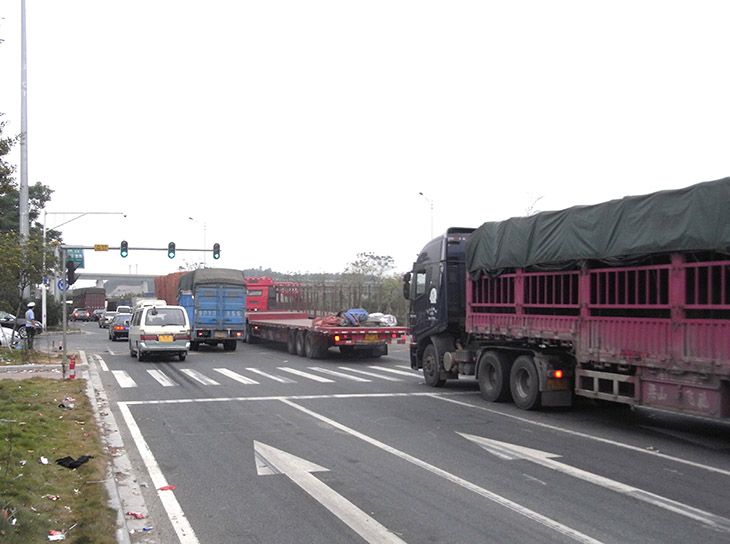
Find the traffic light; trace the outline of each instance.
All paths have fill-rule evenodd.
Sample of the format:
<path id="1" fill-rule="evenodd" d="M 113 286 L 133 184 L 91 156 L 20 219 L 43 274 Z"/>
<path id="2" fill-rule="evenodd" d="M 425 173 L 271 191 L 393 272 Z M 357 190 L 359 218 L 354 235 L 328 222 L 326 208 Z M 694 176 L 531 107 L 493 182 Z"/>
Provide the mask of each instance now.
<path id="1" fill-rule="evenodd" d="M 215 259 L 219 259 L 220 257 L 220 244 L 218 243 L 214 243 L 213 250 L 213 258 Z"/>
<path id="2" fill-rule="evenodd" d="M 170 242 L 168 245 L 168 257 L 171 259 L 175 257 L 175 244 L 174 242 Z"/>
<path id="3" fill-rule="evenodd" d="M 77 265 L 74 261 L 68 260 L 66 263 L 66 281 L 68 286 L 73 285 L 78 278 L 78 276 L 75 272 Z"/>
<path id="4" fill-rule="evenodd" d="M 124 239 L 121 243 L 120 251 L 121 257 L 126 258 L 128 255 L 128 242 Z"/>

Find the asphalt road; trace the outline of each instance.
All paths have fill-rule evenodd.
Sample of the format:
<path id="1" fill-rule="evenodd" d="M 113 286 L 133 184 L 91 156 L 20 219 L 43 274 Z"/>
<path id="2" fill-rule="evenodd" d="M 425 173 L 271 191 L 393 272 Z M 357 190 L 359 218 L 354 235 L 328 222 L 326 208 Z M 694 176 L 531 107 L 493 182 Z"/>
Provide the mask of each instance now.
<path id="1" fill-rule="evenodd" d="M 436 390 L 425 385 L 421 375 L 409 369 L 406 346 L 393 345 L 389 356 L 378 359 L 346 359 L 332 349 L 327 360 L 310 360 L 292 356 L 276 345 L 240 345 L 234 353 L 219 349 L 191 352 L 185 362 L 172 359 L 140 363 L 130 357 L 126 342 L 111 342 L 95 323 L 80 324 L 83 334 L 68 337 L 68 348 L 84 350 L 99 373 L 128 452 L 133 458 L 157 537 L 164 543 L 410 543 L 645 543 L 730 543 L 730 425 L 578 401 L 574 409 L 524 412 L 509 404 L 489 404 L 481 398 L 474 380 L 464 380 Z M 169 484 L 176 489 L 158 491 Z"/>

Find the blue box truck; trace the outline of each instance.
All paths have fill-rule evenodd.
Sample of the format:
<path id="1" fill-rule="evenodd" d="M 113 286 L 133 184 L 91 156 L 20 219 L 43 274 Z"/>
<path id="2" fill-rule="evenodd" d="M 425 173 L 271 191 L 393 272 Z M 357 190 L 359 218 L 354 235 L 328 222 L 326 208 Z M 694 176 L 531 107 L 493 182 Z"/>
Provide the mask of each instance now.
<path id="1" fill-rule="evenodd" d="M 201 344 L 213 346 L 222 344 L 225 351 L 234 351 L 244 334 L 246 301 L 246 287 L 243 271 L 233 269 L 207 268 L 193 271 L 180 275 L 178 279 L 177 304 L 184 307 L 188 314 L 191 325 L 191 350 L 198 350 Z"/>

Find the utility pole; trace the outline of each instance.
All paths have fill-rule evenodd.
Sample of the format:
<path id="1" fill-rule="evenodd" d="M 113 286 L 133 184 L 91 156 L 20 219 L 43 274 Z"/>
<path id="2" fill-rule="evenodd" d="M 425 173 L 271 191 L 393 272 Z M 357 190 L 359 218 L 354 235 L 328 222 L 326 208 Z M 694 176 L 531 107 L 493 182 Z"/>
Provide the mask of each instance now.
<path id="1" fill-rule="evenodd" d="M 21 243 L 27 242 L 30 230 L 29 225 L 29 204 L 28 181 L 28 142 L 27 119 L 27 66 L 26 43 L 26 19 L 25 0 L 21 0 L 21 137 L 20 148 L 21 152 L 20 175 L 19 200 L 19 232 L 21 236 Z"/>

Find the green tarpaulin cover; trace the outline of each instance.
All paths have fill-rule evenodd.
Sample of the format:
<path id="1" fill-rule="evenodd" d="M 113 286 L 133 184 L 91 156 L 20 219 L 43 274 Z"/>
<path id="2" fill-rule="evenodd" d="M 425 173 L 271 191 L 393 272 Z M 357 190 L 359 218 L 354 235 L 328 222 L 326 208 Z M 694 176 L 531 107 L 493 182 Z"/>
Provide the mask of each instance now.
<path id="1" fill-rule="evenodd" d="M 238 286 L 245 286 L 244 272 L 240 270 L 216 268 L 208 268 L 204 269 L 198 269 L 181 276 L 178 281 L 178 290 L 191 291 L 195 287 L 201 285 L 222 284 Z"/>
<path id="2" fill-rule="evenodd" d="M 572 207 L 561 211 L 540 212 L 532 216 L 514 218 L 499 222 L 487 222 L 473 232 L 466 244 L 466 268 L 474 279 L 484 274 L 493 275 L 506 268 L 524 268 L 534 266 L 552 266 L 584 260 L 606 260 L 675 251 L 715 250 L 725 252 L 730 251 L 730 177 L 719 180 L 701 183 L 682 189 L 661 191 L 647 195 L 633 196 L 594 205 Z"/>

